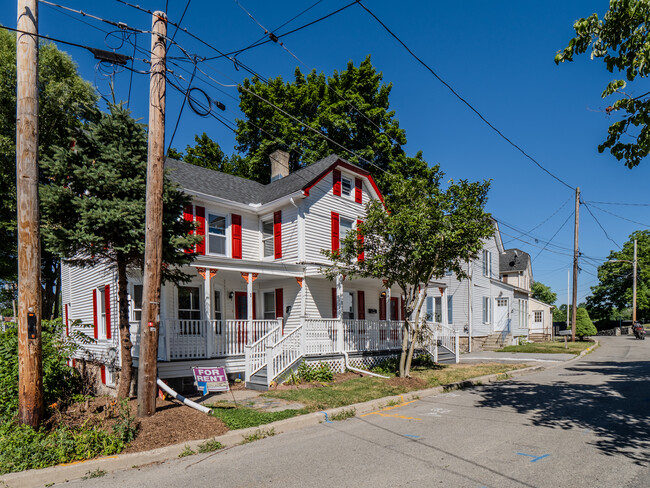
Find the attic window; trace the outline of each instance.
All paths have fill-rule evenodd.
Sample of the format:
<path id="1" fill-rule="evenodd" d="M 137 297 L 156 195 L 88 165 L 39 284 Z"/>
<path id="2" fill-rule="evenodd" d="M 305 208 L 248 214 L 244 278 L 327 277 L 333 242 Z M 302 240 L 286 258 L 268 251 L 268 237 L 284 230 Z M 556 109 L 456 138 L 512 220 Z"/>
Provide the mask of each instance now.
<path id="1" fill-rule="evenodd" d="M 343 176 L 341 178 L 341 189 L 342 195 L 346 196 L 347 197 L 351 197 L 352 193 L 352 180 Z"/>

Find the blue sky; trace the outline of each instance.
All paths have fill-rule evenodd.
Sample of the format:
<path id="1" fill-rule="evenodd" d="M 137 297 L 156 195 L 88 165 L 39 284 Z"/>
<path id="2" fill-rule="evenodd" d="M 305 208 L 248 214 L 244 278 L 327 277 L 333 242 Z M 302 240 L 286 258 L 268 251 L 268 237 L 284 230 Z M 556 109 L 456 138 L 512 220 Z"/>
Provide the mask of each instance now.
<path id="1" fill-rule="evenodd" d="M 630 171 L 608 153 L 597 153 L 611 120 L 603 111 L 614 100 L 601 100 L 600 94 L 611 77 L 600 60 L 591 61 L 587 54 L 573 63 L 555 66 L 553 56 L 573 36 L 572 22 L 595 11 L 602 15 L 608 7 L 608 1 L 485 2 L 481 1 L 456 2 L 364 0 L 365 4 L 405 41 L 407 45 L 502 132 L 553 173 L 572 186 L 580 186 L 584 200 L 598 202 L 645 203 L 650 170 L 649 161 Z M 428 163 L 439 163 L 449 179 L 492 180 L 488 209 L 500 222 L 505 247 L 518 247 L 532 254 L 534 279 L 549 285 L 558 295 L 558 304 L 567 302 L 567 271 L 572 264 L 573 220 L 567 219 L 573 210 L 573 192 L 546 174 L 496 134 L 400 46 L 357 4 L 330 18 L 283 39 L 286 49 L 272 42 L 242 54 L 239 59 L 267 78 L 280 76 L 290 80 L 297 64 L 305 73 L 311 69 L 328 74 L 345 68 L 349 59 L 357 64 L 371 53 L 374 66 L 383 73 L 384 81 L 392 83 L 391 106 L 407 134 L 409 154 L 422 150 Z M 225 53 L 246 46 L 259 39 L 265 32 L 232 0 L 213 1 L 191 0 L 181 26 Z M 134 46 L 99 30 L 115 30 L 111 25 L 40 3 L 40 34 L 132 55 Z M 596 268 L 616 246 L 582 205 L 580 229 L 581 271 L 579 278 L 579 301 L 597 281 Z M 591 209 L 610 237 L 620 246 L 634 230 L 647 228 L 619 217 L 650 224 L 647 207 L 594 204 L 620 217 L 609 214 L 591 205 Z M 193 143 L 194 134 L 205 132 L 228 153 L 234 152 L 234 133 L 212 118 L 202 118 L 185 108 L 173 145 L 180 150 Z M 150 29 L 151 16 L 113 0 L 92 1 L 60 0 L 66 6 L 145 30 Z M 240 0 L 259 23 L 271 31 L 317 1 L 279 1 Z M 60 45 L 78 64 L 81 75 L 110 98 L 109 78 L 87 50 Z M 148 120 L 148 75 L 133 74 L 129 103 L 135 117 Z M 224 58 L 210 62 L 206 72 L 225 85 L 234 85 L 248 75 Z M 233 122 L 238 116 L 236 88 L 224 87 L 220 90 L 199 80 L 195 84 L 228 107 L 221 115 Z M 348 4 L 348 0 L 324 0 L 279 31 L 286 32 Z M 170 88 L 168 92 L 167 139 L 169 143 L 183 97 Z M 180 31 L 175 39 L 187 52 L 210 57 L 216 53 Z M 116 99 L 128 100 L 131 72 L 123 71 L 114 75 Z M 16 4 L 12 0 L 0 14 L 0 24 L 15 27 Z M 170 20 L 178 22 L 186 5 L 186 0 L 171 0 L 167 9 Z M 151 10 L 165 10 L 165 1 L 141 0 L 132 2 Z M 151 40 L 147 34 L 137 35 L 137 47 L 148 50 Z M 189 73 L 172 66 L 176 73 L 189 80 Z M 148 65 L 136 60 L 135 69 L 146 70 Z M 170 56 L 183 56 L 178 48 L 171 49 Z M 643 87 L 631 87 L 630 93 L 639 94 Z M 544 245 L 557 232 L 551 244 L 542 252 Z M 138 51 L 135 58 L 146 57 Z"/>

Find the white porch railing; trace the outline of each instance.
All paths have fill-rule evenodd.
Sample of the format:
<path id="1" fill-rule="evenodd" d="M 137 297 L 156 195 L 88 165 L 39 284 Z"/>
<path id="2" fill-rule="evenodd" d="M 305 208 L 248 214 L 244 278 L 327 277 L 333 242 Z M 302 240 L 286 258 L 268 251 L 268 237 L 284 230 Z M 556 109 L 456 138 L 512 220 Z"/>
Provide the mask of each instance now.
<path id="1" fill-rule="evenodd" d="M 282 324 L 274 321 L 278 325 L 253 343 L 245 346 L 245 381 L 249 382 L 252 376 L 263 368 L 267 362 L 267 348 L 279 341 L 280 337 L 282 334 Z"/>
<path id="2" fill-rule="evenodd" d="M 325 354 L 334 353 L 338 350 L 337 345 L 339 322 L 337 319 L 305 319 L 305 339 L 306 347 L 305 354 Z"/>
<path id="3" fill-rule="evenodd" d="M 266 362 L 267 366 L 267 386 L 281 373 L 297 360 L 304 355 L 302 336 L 304 326 L 300 325 L 267 348 L 267 358 Z"/>
<path id="4" fill-rule="evenodd" d="M 438 363 L 438 346 L 443 347 L 455 355 L 455 363 L 459 363 L 459 334 L 453 327 L 440 323 L 428 322 L 427 324 L 433 332 L 433 344 L 424 346 L 431 351 L 433 349 L 434 361 Z"/>
<path id="5" fill-rule="evenodd" d="M 404 321 L 380 321 L 358 320 L 343 320 L 344 342 L 344 351 L 349 352 L 393 350 L 401 348 Z"/>
<path id="6" fill-rule="evenodd" d="M 173 320 L 165 319 L 162 324 L 169 345 L 169 349 L 167 355 L 170 360 L 208 358 L 208 350 L 209 322 L 202 320 L 179 319 Z"/>

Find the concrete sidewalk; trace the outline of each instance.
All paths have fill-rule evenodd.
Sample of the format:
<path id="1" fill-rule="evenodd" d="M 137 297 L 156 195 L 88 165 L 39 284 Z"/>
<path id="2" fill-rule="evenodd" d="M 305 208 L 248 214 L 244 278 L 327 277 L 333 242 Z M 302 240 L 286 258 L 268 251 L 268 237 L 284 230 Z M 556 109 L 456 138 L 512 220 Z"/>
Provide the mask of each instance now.
<path id="1" fill-rule="evenodd" d="M 505 363 L 520 362 L 535 363 L 561 363 L 578 357 L 578 355 L 572 354 L 540 353 L 518 353 L 506 352 L 480 351 L 469 353 L 461 354 L 460 363 L 467 363 L 501 362 Z"/>

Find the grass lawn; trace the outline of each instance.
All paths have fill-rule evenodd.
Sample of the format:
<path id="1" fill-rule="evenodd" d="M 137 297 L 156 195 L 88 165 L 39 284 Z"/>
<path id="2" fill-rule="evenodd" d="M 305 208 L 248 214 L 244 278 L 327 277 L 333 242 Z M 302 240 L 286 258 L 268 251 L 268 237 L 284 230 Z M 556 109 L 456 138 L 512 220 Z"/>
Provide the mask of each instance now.
<path id="1" fill-rule="evenodd" d="M 238 406 L 224 402 L 208 405 L 212 410 L 211 415 L 222 420 L 229 430 L 233 430 L 240 429 L 262 425 L 292 417 L 298 415 L 309 413 L 306 409 L 292 409 L 275 412 L 265 412 L 242 406 Z"/>
<path id="2" fill-rule="evenodd" d="M 386 379 L 374 377 L 359 377 L 314 388 L 283 390 L 275 390 L 264 393 L 264 396 L 278 398 L 294 402 L 299 402 L 305 405 L 307 410 L 314 411 L 344 406 L 389 396 L 401 394 L 418 389 L 427 388 L 451 383 L 489 374 L 501 373 L 525 367 L 525 364 L 504 364 L 491 363 L 478 365 L 466 364 L 444 365 L 432 368 L 419 367 L 413 368 L 411 372 L 413 379 L 404 381 L 400 378 L 394 378 Z"/>
<path id="3" fill-rule="evenodd" d="M 560 342 L 554 342 L 534 343 L 512 346 L 507 346 L 497 351 L 498 352 L 512 352 L 535 353 L 563 353 L 578 354 L 584 350 L 594 345 L 594 342 L 574 342 L 568 341 L 567 344 L 568 348 L 565 349 L 564 339 Z"/>

